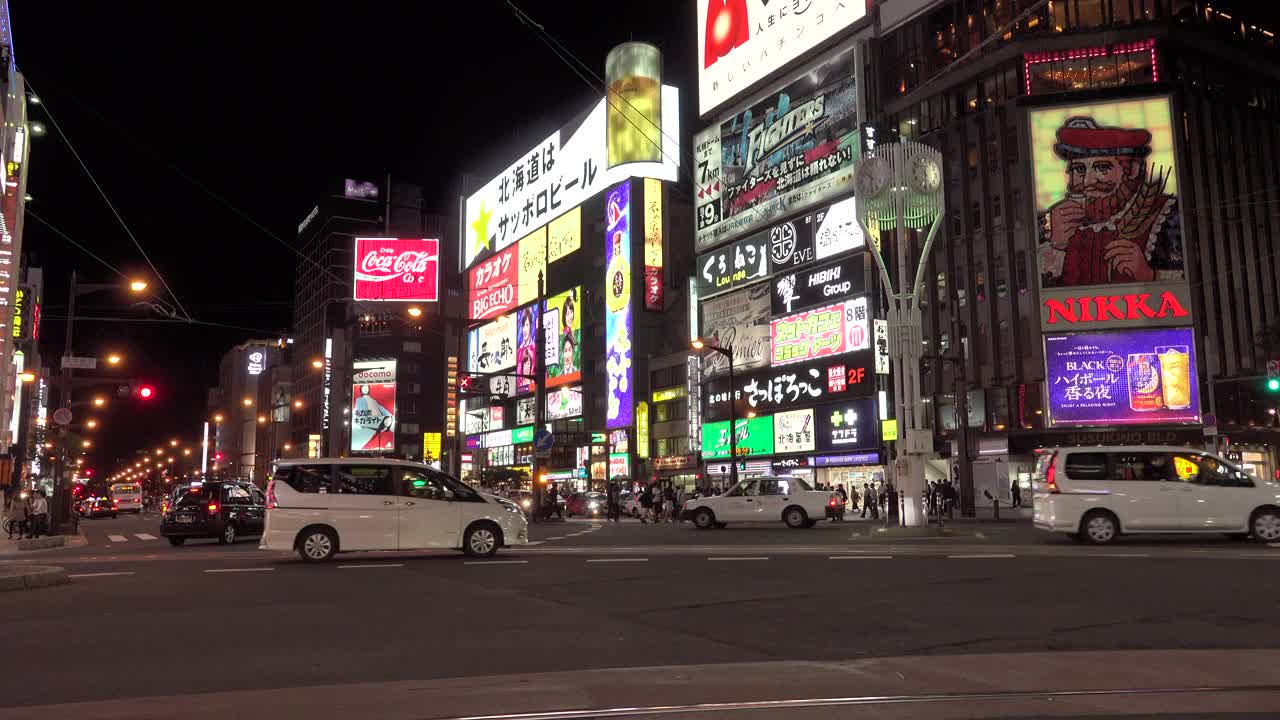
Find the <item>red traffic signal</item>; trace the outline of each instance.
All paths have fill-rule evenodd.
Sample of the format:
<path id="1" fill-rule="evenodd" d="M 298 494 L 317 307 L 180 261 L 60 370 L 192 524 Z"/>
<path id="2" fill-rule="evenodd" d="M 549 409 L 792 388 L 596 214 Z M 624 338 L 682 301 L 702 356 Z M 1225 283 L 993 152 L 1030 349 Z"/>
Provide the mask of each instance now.
<path id="1" fill-rule="evenodd" d="M 139 398 L 146 400 L 150 399 L 154 396 L 155 392 L 154 388 L 148 385 L 142 385 L 137 387 L 137 394 Z"/>
<path id="2" fill-rule="evenodd" d="M 214 460 L 220 462 L 223 460 L 224 456 L 222 452 L 215 452 L 214 456 Z"/>

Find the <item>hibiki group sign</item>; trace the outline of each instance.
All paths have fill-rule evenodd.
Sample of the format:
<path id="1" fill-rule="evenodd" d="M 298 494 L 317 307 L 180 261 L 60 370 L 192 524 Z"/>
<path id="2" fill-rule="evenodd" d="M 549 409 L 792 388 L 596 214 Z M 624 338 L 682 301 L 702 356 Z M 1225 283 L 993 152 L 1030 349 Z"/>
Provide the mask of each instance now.
<path id="1" fill-rule="evenodd" d="M 1048 397 L 1050 426 L 1094 426 L 1199 422 L 1200 416 L 1193 328 L 1166 328 L 1120 332 L 1062 335 L 1044 335 Z"/>
<path id="2" fill-rule="evenodd" d="M 520 156 L 518 160 L 466 200 L 464 229 L 460 256 L 463 270 L 502 250 L 607 188 L 631 177 L 644 177 L 667 181 L 677 180 L 681 151 L 679 144 L 679 91 L 670 85 L 661 88 L 662 162 L 635 162 L 608 168 L 606 100 L 602 98 L 581 122 L 565 126 Z"/>
<path id="3" fill-rule="evenodd" d="M 764 98 L 747 109 L 723 119 L 695 136 L 695 181 L 696 251 L 705 251 L 725 239 L 764 226 L 784 214 L 804 209 L 852 187 L 854 161 L 858 153 L 857 97 L 852 50 L 848 50 L 798 75 L 785 88 Z M 846 7 L 863 3 L 844 1 Z"/>
<path id="4" fill-rule="evenodd" d="M 776 319 L 771 321 L 772 366 L 778 366 L 870 348 L 870 322 L 867 297 L 862 296 L 844 302 Z"/>
<path id="5" fill-rule="evenodd" d="M 373 361 L 357 361 L 353 363 L 351 425 L 351 452 L 394 452 L 396 400 L 396 360 L 378 360 Z"/>
<path id="6" fill-rule="evenodd" d="M 697 26 L 699 70 L 699 114 L 704 114 L 724 103 L 865 16 L 867 3 L 857 0 L 798 0 L 785 2 L 764 0 L 697 0 Z"/>
<path id="7" fill-rule="evenodd" d="M 438 288 L 439 270 L 439 239 L 371 238 L 355 238 L 355 250 L 354 299 L 358 301 L 394 301 L 437 302 L 439 298 Z"/>

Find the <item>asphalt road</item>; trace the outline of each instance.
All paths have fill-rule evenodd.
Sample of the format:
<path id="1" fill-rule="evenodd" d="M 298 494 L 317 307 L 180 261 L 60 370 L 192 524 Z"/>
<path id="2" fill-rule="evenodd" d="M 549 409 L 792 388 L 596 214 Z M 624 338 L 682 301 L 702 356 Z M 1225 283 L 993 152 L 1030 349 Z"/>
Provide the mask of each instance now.
<path id="1" fill-rule="evenodd" d="M 86 521 L 87 547 L 4 562 L 56 562 L 74 576 L 72 585 L 33 592 L 0 594 L 0 612 L 22 621 L 5 632 L 8 665 L 0 692 L 0 707 L 173 695 L 552 672 L 577 673 L 612 668 L 739 663 L 830 662 L 883 657 L 1137 649 L 1276 649 L 1280 603 L 1280 549 L 1224 540 L 1129 541 L 1115 548 L 1090 548 L 1011 527 L 981 536 L 876 539 L 857 527 L 824 525 L 807 532 L 764 526 L 698 532 L 688 527 L 572 522 L 535 525 L 532 547 L 506 550 L 493 561 L 472 561 L 456 553 L 371 553 L 348 556 L 324 566 L 304 565 L 291 556 L 257 551 L 253 539 L 226 548 L 212 541 L 173 548 L 160 538 L 154 516 Z"/>

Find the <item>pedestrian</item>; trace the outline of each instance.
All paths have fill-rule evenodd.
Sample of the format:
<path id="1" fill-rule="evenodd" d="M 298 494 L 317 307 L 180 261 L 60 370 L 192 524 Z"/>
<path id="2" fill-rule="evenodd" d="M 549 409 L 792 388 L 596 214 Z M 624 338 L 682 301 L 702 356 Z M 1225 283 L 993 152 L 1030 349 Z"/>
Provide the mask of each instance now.
<path id="1" fill-rule="evenodd" d="M 868 494 L 868 502 L 871 506 L 872 520 L 878 520 L 880 513 L 881 497 L 876 488 L 874 487 L 869 487 Z"/>
<path id="2" fill-rule="evenodd" d="M 43 490 L 37 490 L 31 506 L 32 526 L 32 537 L 38 537 L 41 535 L 47 535 L 49 531 L 49 510 L 47 498 Z"/>
<path id="3" fill-rule="evenodd" d="M 1018 480 L 1016 478 L 1012 480 L 1010 489 L 1011 493 L 1012 507 L 1017 508 L 1021 507 L 1022 503 L 1021 490 Z"/>
<path id="4" fill-rule="evenodd" d="M 863 492 L 863 502 L 861 512 L 861 518 L 865 519 L 868 513 L 872 508 L 873 506 L 871 498 L 870 483 L 864 483 Z"/>
<path id="5" fill-rule="evenodd" d="M 675 522 L 675 517 L 676 497 L 674 488 L 669 484 L 664 491 L 664 521 L 669 522 Z"/>
<path id="6" fill-rule="evenodd" d="M 15 532 L 20 540 L 26 532 L 27 527 L 29 506 L 27 500 L 15 489 L 10 491 L 9 505 L 5 515 L 8 531 L 8 538 L 12 540 Z"/>
<path id="7" fill-rule="evenodd" d="M 616 482 L 609 482 L 607 486 L 607 517 L 610 522 L 618 522 L 620 513 L 618 487 Z"/>
<path id="8" fill-rule="evenodd" d="M 643 524 L 647 523 L 652 512 L 653 500 L 652 486 L 646 486 L 641 492 L 640 496 L 641 514 L 640 519 Z"/>
<path id="9" fill-rule="evenodd" d="M 848 494 L 843 484 L 839 484 L 835 491 L 838 503 L 833 521 L 843 522 L 847 501 L 848 503 Z"/>

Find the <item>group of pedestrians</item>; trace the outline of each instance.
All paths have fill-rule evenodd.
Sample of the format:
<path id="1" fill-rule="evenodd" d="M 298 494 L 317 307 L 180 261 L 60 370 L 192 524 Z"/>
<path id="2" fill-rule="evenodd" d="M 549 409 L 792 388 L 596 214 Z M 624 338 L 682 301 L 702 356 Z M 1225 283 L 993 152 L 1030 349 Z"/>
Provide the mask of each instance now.
<path id="1" fill-rule="evenodd" d="M 8 539 L 13 540 L 15 535 L 20 539 L 24 537 L 31 538 L 47 535 L 49 530 L 49 509 L 47 497 L 43 490 L 36 490 L 31 498 L 12 488 L 5 495 L 3 513 Z"/>
<path id="2" fill-rule="evenodd" d="M 685 492 L 682 486 L 678 490 L 671 485 L 661 486 L 657 483 L 652 483 L 641 490 L 639 497 L 639 502 L 641 509 L 640 523 L 678 522 L 679 518 L 679 508 L 683 506 Z"/>
<path id="3" fill-rule="evenodd" d="M 954 510 L 959 498 L 955 484 L 950 480 L 936 480 L 928 483 L 924 492 L 924 499 L 928 515 L 941 519 L 944 514 L 949 519 L 954 519 Z"/>

